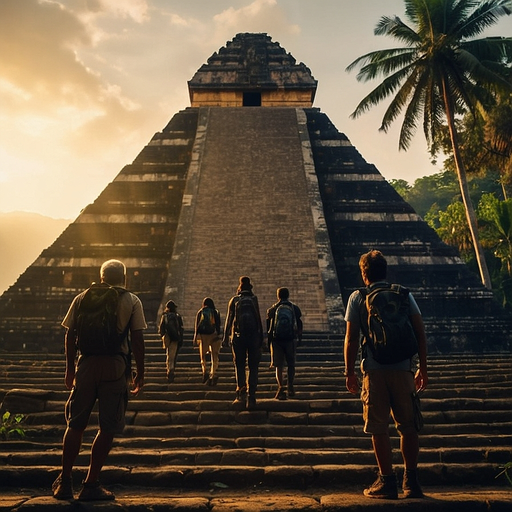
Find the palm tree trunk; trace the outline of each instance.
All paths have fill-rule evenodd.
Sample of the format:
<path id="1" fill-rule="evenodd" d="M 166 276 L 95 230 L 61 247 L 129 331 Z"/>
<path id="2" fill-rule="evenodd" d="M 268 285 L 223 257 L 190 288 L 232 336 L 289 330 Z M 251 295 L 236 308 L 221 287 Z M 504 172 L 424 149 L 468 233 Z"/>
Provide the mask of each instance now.
<path id="1" fill-rule="evenodd" d="M 447 119 L 458 179 L 469 228 L 473 243 L 477 262 L 479 269 L 482 282 L 487 289 L 492 290 L 492 285 L 483 249 L 480 243 L 476 215 L 470 195 L 468 183 L 464 164 L 459 149 L 456 130 L 454 120 L 454 112 L 448 91 L 446 82 L 442 80 L 445 111 Z"/>

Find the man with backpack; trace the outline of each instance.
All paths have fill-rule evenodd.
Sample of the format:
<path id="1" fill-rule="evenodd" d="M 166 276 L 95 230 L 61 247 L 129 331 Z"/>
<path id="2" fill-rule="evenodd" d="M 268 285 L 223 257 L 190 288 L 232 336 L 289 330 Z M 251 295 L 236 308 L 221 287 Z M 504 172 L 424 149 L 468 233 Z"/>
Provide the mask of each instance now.
<path id="1" fill-rule="evenodd" d="M 271 357 L 271 367 L 275 368 L 277 384 L 278 388 L 274 399 L 283 400 L 287 400 L 287 392 L 289 397 L 295 397 L 294 381 L 295 375 L 295 361 L 297 344 L 301 342 L 303 328 L 300 308 L 289 300 L 289 289 L 282 287 L 277 289 L 277 294 L 278 302 L 267 310 L 267 325 L 268 341 L 270 345 Z M 287 391 L 286 389 L 284 385 L 284 368 L 285 360 L 287 366 Z"/>
<path id="2" fill-rule="evenodd" d="M 379 469 L 378 479 L 364 491 L 364 495 L 371 498 L 398 499 L 397 479 L 392 467 L 392 448 L 389 433 L 389 418 L 391 412 L 401 440 L 401 449 L 404 465 L 402 488 L 405 498 L 423 498 L 423 493 L 417 478 L 417 467 L 419 451 L 418 431 L 421 427 L 421 414 L 416 393 L 425 389 L 428 383 L 425 329 L 420 311 L 412 295 L 405 288 L 387 283 L 387 262 L 380 251 L 373 250 L 361 256 L 359 265 L 363 281 L 367 288 L 354 291 L 349 298 L 345 314 L 346 330 L 344 351 L 346 386 L 349 392 L 356 395 L 359 391 L 359 383 L 354 370 L 360 343 L 360 331 L 362 335 L 361 371 L 363 375 L 361 397 L 363 405 L 364 431 L 371 434 L 375 456 Z M 416 352 L 420 366 L 416 368 Z"/>
<path id="3" fill-rule="evenodd" d="M 182 317 L 177 311 L 177 306 L 174 301 L 170 300 L 166 303 L 165 309 L 161 317 L 159 328 L 159 333 L 162 339 L 163 347 L 166 353 L 166 376 L 169 383 L 174 383 L 176 363 L 179 349 L 182 347 L 183 343 L 184 330 Z"/>
<path id="4" fill-rule="evenodd" d="M 99 480 L 100 473 L 110 451 L 115 436 L 123 431 L 125 424 L 125 415 L 128 397 L 128 383 L 131 378 L 132 394 L 136 394 L 142 389 L 144 382 L 144 344 L 143 331 L 146 327 L 142 304 L 138 297 L 125 289 L 126 271 L 125 265 L 117 260 L 109 260 L 102 265 L 100 270 L 101 284 L 95 284 L 75 297 L 62 323 L 66 329 L 65 340 L 65 355 L 66 359 L 65 384 L 71 392 L 65 407 L 67 426 L 63 441 L 62 470 L 52 486 L 54 499 L 73 499 L 72 469 L 81 447 L 83 434 L 96 401 L 98 405 L 99 429 L 92 445 L 89 468 L 77 499 L 87 501 L 116 499 L 114 494 L 101 486 Z M 130 362 L 132 352 L 135 360 L 135 369 L 133 377 Z"/>
<path id="5" fill-rule="evenodd" d="M 236 295 L 229 300 L 224 330 L 223 347 L 231 341 L 237 386 L 236 391 L 236 397 L 233 403 L 246 403 L 247 410 L 253 410 L 256 405 L 256 390 L 258 382 L 258 371 L 262 353 L 263 333 L 261 317 L 257 298 L 252 291 L 253 287 L 248 276 L 241 276 Z M 246 374 L 246 362 L 250 371 Z"/>

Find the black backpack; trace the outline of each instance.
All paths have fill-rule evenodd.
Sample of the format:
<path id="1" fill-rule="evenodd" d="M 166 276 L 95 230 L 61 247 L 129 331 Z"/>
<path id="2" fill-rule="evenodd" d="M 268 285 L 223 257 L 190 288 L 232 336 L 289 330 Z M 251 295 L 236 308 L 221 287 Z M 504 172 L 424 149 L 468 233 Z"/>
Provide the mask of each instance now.
<path id="1" fill-rule="evenodd" d="M 375 360 L 381 364 L 392 364 L 410 358 L 418 352 L 418 343 L 409 316 L 409 289 L 396 284 L 360 289 L 366 307 L 362 309 L 361 324 L 365 340 L 363 348 L 369 347 Z"/>
<path id="2" fill-rule="evenodd" d="M 209 307 L 205 307 L 201 309 L 200 318 L 198 328 L 198 333 L 203 334 L 213 334 L 216 329 L 215 317 L 214 310 Z"/>
<path id="3" fill-rule="evenodd" d="M 255 305 L 253 300 L 253 296 L 245 294 L 239 295 L 239 297 L 235 305 L 234 329 L 236 333 L 243 336 L 248 335 L 252 335 L 260 331 L 259 323 Z"/>
<path id="4" fill-rule="evenodd" d="M 281 302 L 277 304 L 274 316 L 273 325 L 273 339 L 284 341 L 291 341 L 297 336 L 297 323 L 294 308 L 292 302 Z"/>
<path id="5" fill-rule="evenodd" d="M 117 311 L 119 299 L 126 291 L 122 288 L 115 287 L 105 284 L 94 284 L 87 289 L 77 305 L 76 332 L 78 347 L 82 355 L 114 355 L 121 352 L 121 345 L 127 335 L 128 325 L 123 333 L 118 333 L 117 326 Z"/>
<path id="6" fill-rule="evenodd" d="M 180 327 L 177 314 L 174 312 L 168 312 L 164 313 L 165 317 L 165 329 L 171 341 L 181 341 Z"/>

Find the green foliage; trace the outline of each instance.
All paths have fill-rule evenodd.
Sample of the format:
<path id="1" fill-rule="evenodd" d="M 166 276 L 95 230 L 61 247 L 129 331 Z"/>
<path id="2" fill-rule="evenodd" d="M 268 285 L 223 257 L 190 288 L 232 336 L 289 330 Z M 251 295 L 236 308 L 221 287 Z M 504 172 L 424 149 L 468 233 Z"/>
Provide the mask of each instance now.
<path id="1" fill-rule="evenodd" d="M 510 485 L 512 486 L 512 478 L 510 474 L 509 475 L 509 471 L 512 471 L 512 462 L 510 462 L 501 467 L 504 469 L 494 478 L 498 478 L 503 475 L 506 477 Z"/>
<path id="2" fill-rule="evenodd" d="M 393 179 L 389 182 L 393 187 L 400 195 L 404 199 L 409 202 L 407 199 L 408 194 L 411 189 L 411 185 L 405 180 L 401 179 Z"/>
<path id="3" fill-rule="evenodd" d="M 471 235 L 469 230 L 464 205 L 459 201 L 451 203 L 445 210 L 436 210 L 432 209 L 426 214 L 425 219 L 430 226 L 435 229 L 437 233 L 444 242 L 450 245 L 457 247 L 462 258 L 467 261 L 470 260 L 473 250 Z"/>
<path id="4" fill-rule="evenodd" d="M 423 177 L 416 180 L 408 195 L 408 201 L 419 215 L 424 217 L 431 208 L 435 204 L 438 209 L 445 210 L 454 199 L 460 200 L 460 191 L 454 173 L 443 172 L 432 175 Z"/>
<path id="5" fill-rule="evenodd" d="M 25 432 L 21 425 L 25 418 L 23 414 L 18 414 L 14 415 L 7 411 L 2 415 L 2 420 L 0 428 L 0 438 L 6 440 L 10 439 L 13 436 L 17 436 L 21 438 L 25 437 Z"/>
<path id="6" fill-rule="evenodd" d="M 468 114 L 456 122 L 460 152 L 465 163 L 467 174 L 482 179 L 486 176 L 491 176 L 501 188 L 501 194 L 512 194 L 512 99 L 501 99 L 499 103 L 488 111 L 485 115 L 478 113 L 476 115 Z M 453 156 L 447 127 L 443 127 L 438 135 L 437 146 L 448 156 L 443 163 L 443 168 L 447 171 L 455 172 L 455 162 Z"/>
<path id="7" fill-rule="evenodd" d="M 460 201 L 460 190 L 454 172 L 446 170 L 435 174 L 416 179 L 413 185 L 404 180 L 391 180 L 390 183 L 397 191 L 414 209 L 421 217 L 425 218 L 427 214 L 441 210 L 445 210 L 452 203 L 456 201 Z M 481 175 L 473 176 L 469 182 L 469 186 L 473 202 L 477 205 L 484 194 L 492 194 L 499 199 L 503 198 L 501 186 L 499 180 L 499 176 L 496 172 L 490 171 Z"/>
<path id="8" fill-rule="evenodd" d="M 483 193 L 480 198 L 477 209 L 477 214 L 481 239 L 492 275 L 493 287 L 496 297 L 506 309 L 512 309 L 512 199 L 506 200 L 501 200 L 491 193 Z M 457 248 L 461 257 L 472 269 L 476 270 L 470 234 L 463 204 L 455 198 L 445 209 L 440 209 L 435 202 L 424 217 L 426 222 L 433 228 L 444 242 Z"/>

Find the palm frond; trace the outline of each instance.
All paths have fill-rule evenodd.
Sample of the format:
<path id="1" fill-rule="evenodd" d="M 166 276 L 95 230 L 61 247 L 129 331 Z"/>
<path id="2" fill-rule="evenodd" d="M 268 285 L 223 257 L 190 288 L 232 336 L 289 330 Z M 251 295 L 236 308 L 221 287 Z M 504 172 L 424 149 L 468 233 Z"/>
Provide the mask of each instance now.
<path id="1" fill-rule="evenodd" d="M 368 111 L 372 107 L 378 105 L 382 100 L 386 98 L 399 88 L 403 81 L 406 80 L 412 71 L 412 68 L 407 67 L 393 74 L 387 78 L 367 95 L 363 98 L 354 111 L 350 116 L 351 118 L 355 118 Z"/>
<path id="2" fill-rule="evenodd" d="M 465 39 L 474 37 L 480 34 L 487 28 L 496 24 L 499 18 L 503 16 L 512 14 L 512 0 L 488 0 L 484 2 L 476 2 L 478 5 L 472 13 L 465 19 L 461 20 L 460 26 L 456 29 L 460 38 Z"/>
<path id="3" fill-rule="evenodd" d="M 495 36 L 465 41 L 460 44 L 460 47 L 469 51 L 482 60 L 491 60 L 506 63 L 512 61 L 512 37 L 501 37 Z"/>
<path id="4" fill-rule="evenodd" d="M 374 31 L 374 35 L 389 35 L 400 41 L 401 41 L 409 46 L 415 46 L 421 41 L 417 33 L 407 25 L 397 16 L 387 17 L 389 16 L 383 16 L 379 21 Z"/>
<path id="5" fill-rule="evenodd" d="M 425 87 L 427 80 L 421 74 L 415 85 L 412 89 L 412 95 L 405 111 L 399 137 L 399 149 L 407 150 L 417 129 L 417 126 L 422 116 L 425 112 L 424 108 L 425 104 Z"/>
<path id="6" fill-rule="evenodd" d="M 384 114 L 380 129 L 386 133 L 392 123 L 398 116 L 404 107 L 414 95 L 419 79 L 420 70 L 416 67 L 411 68 L 411 72 L 398 91 L 396 95 L 390 103 Z"/>
<path id="7" fill-rule="evenodd" d="M 424 90 L 424 110 L 423 131 L 429 148 L 432 155 L 435 154 L 435 142 L 437 139 L 437 135 L 440 131 L 443 121 L 446 117 L 444 107 L 441 100 L 440 81 L 440 77 L 436 76 L 433 69 L 431 69 L 429 75 L 429 79 L 425 85 Z"/>
<path id="8" fill-rule="evenodd" d="M 458 62 L 461 69 L 464 69 L 466 74 L 473 83 L 480 83 L 495 91 L 507 91 L 512 92 L 512 84 L 508 79 L 507 74 L 511 74 L 508 67 L 492 60 L 485 61 L 478 58 L 472 53 L 461 49 L 457 55 Z"/>
<path id="9" fill-rule="evenodd" d="M 401 53 L 398 52 L 393 55 L 383 51 L 381 55 L 375 55 L 376 58 L 362 67 L 357 76 L 357 80 L 364 82 L 374 79 L 378 76 L 382 76 L 386 77 L 399 70 L 407 67 L 414 63 L 417 57 L 416 51 L 413 50 L 409 50 Z"/>
<path id="10" fill-rule="evenodd" d="M 393 48 L 395 49 L 390 49 L 375 51 L 366 54 L 359 57 L 346 67 L 346 71 L 349 72 L 360 66 L 361 68 L 370 64 L 376 64 L 395 57 L 406 56 L 411 54 L 411 49 L 407 48 Z"/>

